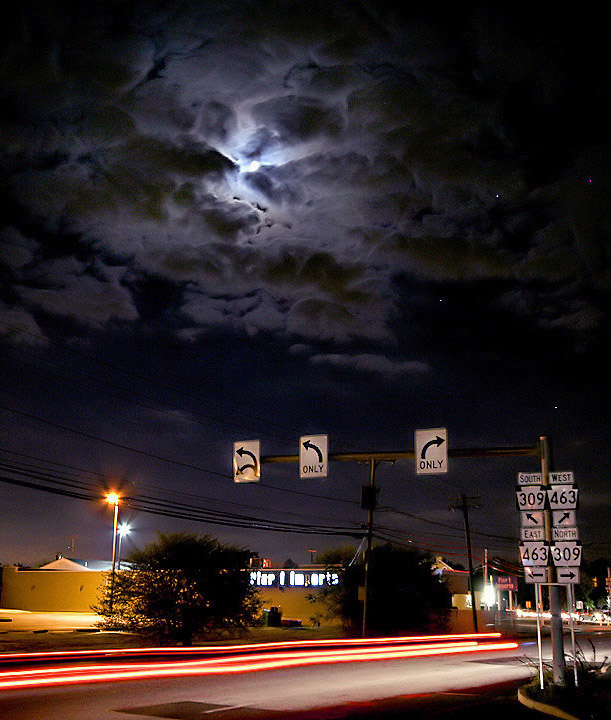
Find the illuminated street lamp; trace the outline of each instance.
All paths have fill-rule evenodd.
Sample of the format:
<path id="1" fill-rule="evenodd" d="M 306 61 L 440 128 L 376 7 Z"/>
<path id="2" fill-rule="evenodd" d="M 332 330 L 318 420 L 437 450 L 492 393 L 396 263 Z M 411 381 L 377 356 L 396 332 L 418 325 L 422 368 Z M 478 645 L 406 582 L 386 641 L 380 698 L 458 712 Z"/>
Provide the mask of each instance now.
<path id="1" fill-rule="evenodd" d="M 112 613 L 113 605 L 114 582 L 115 578 L 116 547 L 117 533 L 118 509 L 120 497 L 115 492 L 107 494 L 106 501 L 109 505 L 114 505 L 113 533 L 112 552 L 112 563 L 111 582 L 109 604 L 110 613 Z"/>
<path id="2" fill-rule="evenodd" d="M 117 571 L 120 571 L 121 559 L 121 546 L 122 538 L 130 533 L 131 529 L 130 525 L 126 523 L 122 523 L 118 528 L 119 539 L 118 541 L 117 564 Z"/>

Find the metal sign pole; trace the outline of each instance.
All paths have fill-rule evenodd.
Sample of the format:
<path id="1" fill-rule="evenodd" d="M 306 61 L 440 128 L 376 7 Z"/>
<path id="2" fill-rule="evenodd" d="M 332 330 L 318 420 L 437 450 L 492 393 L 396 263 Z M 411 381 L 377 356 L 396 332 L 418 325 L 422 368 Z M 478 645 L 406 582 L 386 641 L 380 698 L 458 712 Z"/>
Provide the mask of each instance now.
<path id="1" fill-rule="evenodd" d="M 556 570 L 554 566 L 548 565 L 547 570 L 547 581 L 549 585 L 549 598 L 551 618 L 551 640 L 553 673 L 554 685 L 565 685 L 565 669 L 564 654 L 563 631 L 560 601 L 560 590 L 556 583 Z M 540 442 L 541 481 L 545 492 L 549 486 L 549 473 L 550 457 L 549 446 L 547 437 L 541 436 Z M 552 515 L 550 509 L 545 509 L 544 513 L 545 531 L 545 537 L 549 547 L 552 542 Z"/>
<path id="2" fill-rule="evenodd" d="M 539 671 L 540 687 L 542 691 L 544 688 L 543 662 L 542 655 L 542 642 L 541 625 L 542 603 L 541 584 L 535 584 L 535 592 L 537 616 L 537 639 L 539 655 Z"/>
<path id="3" fill-rule="evenodd" d="M 569 606 L 570 622 L 570 627 L 573 659 L 574 683 L 576 689 L 578 687 L 578 683 L 577 660 L 576 655 L 575 632 L 574 624 L 575 602 L 574 588 L 573 585 L 566 585 L 567 599 L 567 605 Z"/>

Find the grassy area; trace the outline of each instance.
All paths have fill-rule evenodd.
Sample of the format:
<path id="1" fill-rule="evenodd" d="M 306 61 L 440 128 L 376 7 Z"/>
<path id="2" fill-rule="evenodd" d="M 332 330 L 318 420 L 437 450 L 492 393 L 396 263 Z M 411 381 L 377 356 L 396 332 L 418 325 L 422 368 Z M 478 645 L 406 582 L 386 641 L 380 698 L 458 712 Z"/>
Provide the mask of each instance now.
<path id="1" fill-rule="evenodd" d="M 543 704 L 558 708 L 575 717 L 585 720 L 603 720 L 611 717 L 611 673 L 593 669 L 580 667 L 578 671 L 578 686 L 575 688 L 573 672 L 566 672 L 566 686 L 553 685 L 549 676 L 546 680 L 545 687 L 541 690 L 538 678 L 522 688 L 522 692 L 529 698 Z"/>
<path id="2" fill-rule="evenodd" d="M 120 649 L 157 646 L 158 642 L 134 633 L 110 631 L 100 631 L 84 628 L 80 630 L 28 630 L 10 631 L 10 625 L 5 625 L 0 632 L 0 652 L 29 652 L 61 650 L 100 649 L 113 648 Z M 330 626 L 321 628 L 307 627 L 286 628 L 278 627 L 259 627 L 250 629 L 243 637 L 219 637 L 203 642 L 194 642 L 193 645 L 239 644 L 320 639 L 330 639 L 346 637 L 341 627 Z"/>

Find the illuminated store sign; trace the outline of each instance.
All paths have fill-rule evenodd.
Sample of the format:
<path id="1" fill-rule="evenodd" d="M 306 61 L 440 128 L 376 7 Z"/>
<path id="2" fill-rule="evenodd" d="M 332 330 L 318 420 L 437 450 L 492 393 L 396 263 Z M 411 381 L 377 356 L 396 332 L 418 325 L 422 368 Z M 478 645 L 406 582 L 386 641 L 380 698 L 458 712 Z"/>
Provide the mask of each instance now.
<path id="1" fill-rule="evenodd" d="M 250 584 L 259 587 L 321 587 L 327 585 L 337 585 L 339 582 L 339 573 L 328 571 L 323 572 L 311 571 L 306 572 L 295 570 L 285 571 L 285 570 L 269 572 L 258 570 L 250 572 Z"/>

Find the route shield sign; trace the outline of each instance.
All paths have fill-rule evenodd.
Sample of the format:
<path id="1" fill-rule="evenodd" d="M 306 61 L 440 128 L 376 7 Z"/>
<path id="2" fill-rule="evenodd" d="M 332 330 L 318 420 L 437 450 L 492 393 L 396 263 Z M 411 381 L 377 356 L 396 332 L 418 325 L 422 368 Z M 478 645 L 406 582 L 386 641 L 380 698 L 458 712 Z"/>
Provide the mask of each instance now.
<path id="1" fill-rule="evenodd" d="M 448 453 L 447 428 L 435 428 L 433 429 L 420 429 L 415 431 L 415 452 L 416 474 L 439 474 L 448 472 Z"/>
<path id="2" fill-rule="evenodd" d="M 258 482 L 260 479 L 260 440 L 252 440 L 250 441 L 243 441 L 234 443 L 233 454 L 233 466 L 234 482 L 240 483 L 251 482 Z"/>
<path id="3" fill-rule="evenodd" d="M 530 488 L 525 490 L 520 488 L 516 492 L 516 500 L 518 508 L 521 511 L 543 510 L 545 508 L 546 494 L 544 490 L 539 488 Z"/>
<path id="4" fill-rule="evenodd" d="M 582 546 L 576 542 L 566 541 L 557 541 L 550 546 L 550 555 L 554 565 L 564 567 L 579 567 L 581 563 L 582 551 Z"/>
<path id="5" fill-rule="evenodd" d="M 578 500 L 578 489 L 570 486 L 565 487 L 561 486 L 558 486 L 547 489 L 548 500 L 550 509 L 553 510 L 573 510 L 577 508 Z"/>
<path id="6" fill-rule="evenodd" d="M 541 583 L 545 583 L 547 579 L 547 567 L 532 567 L 524 567 L 524 578 L 526 583 L 531 584 Z"/>
<path id="7" fill-rule="evenodd" d="M 549 548 L 544 542 L 522 542 L 519 547 L 522 565 L 526 567 L 544 566 L 548 564 Z"/>
<path id="8" fill-rule="evenodd" d="M 323 478 L 328 476 L 328 435 L 310 435 L 301 437 L 299 445 L 300 465 L 300 478 Z"/>

